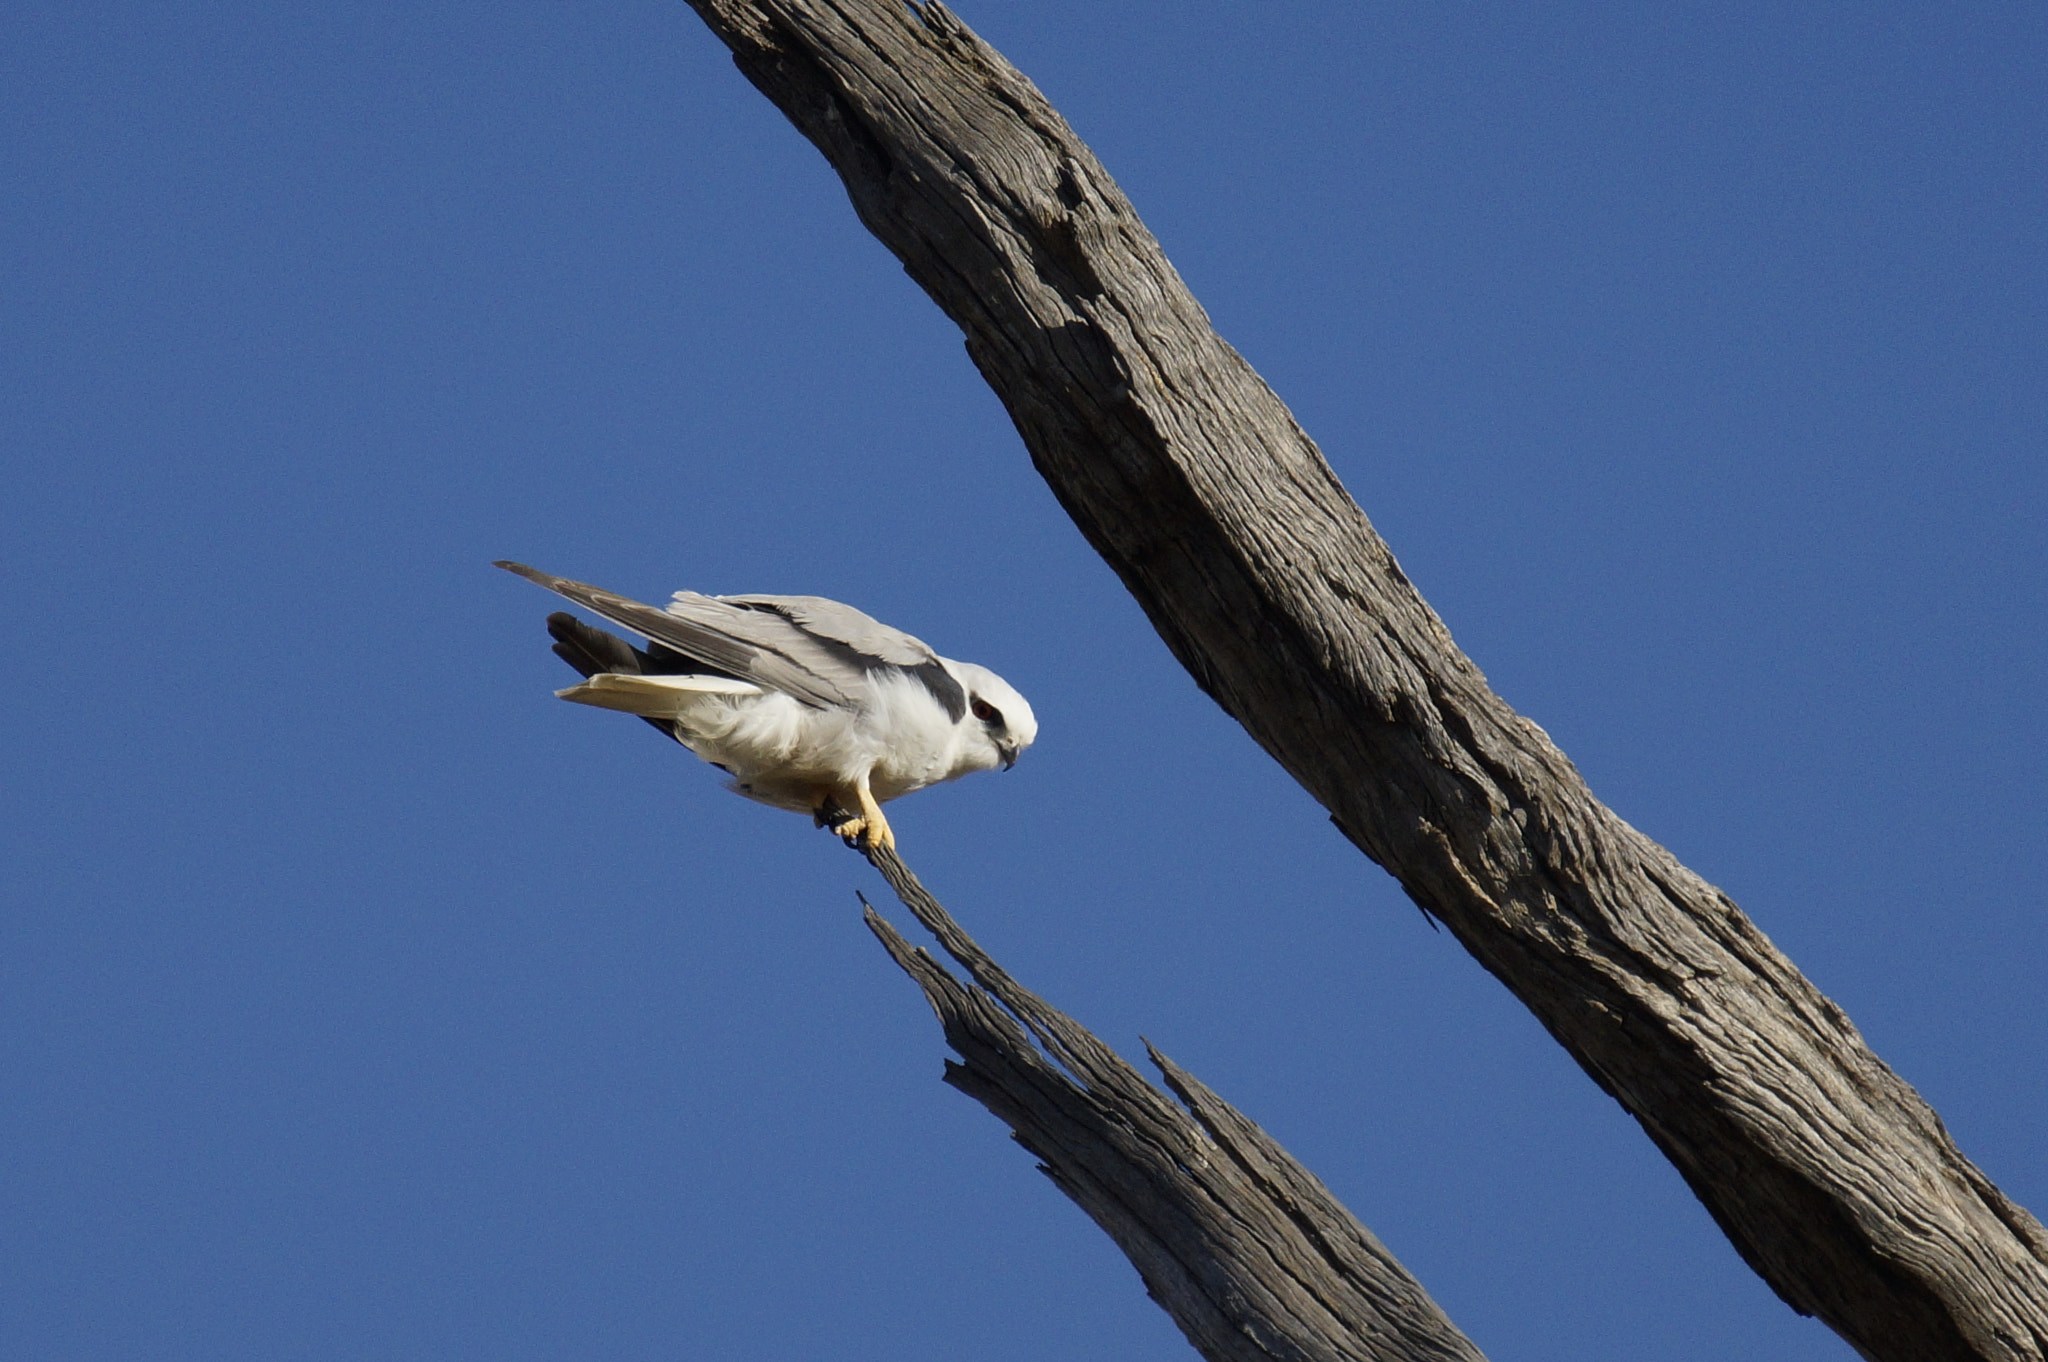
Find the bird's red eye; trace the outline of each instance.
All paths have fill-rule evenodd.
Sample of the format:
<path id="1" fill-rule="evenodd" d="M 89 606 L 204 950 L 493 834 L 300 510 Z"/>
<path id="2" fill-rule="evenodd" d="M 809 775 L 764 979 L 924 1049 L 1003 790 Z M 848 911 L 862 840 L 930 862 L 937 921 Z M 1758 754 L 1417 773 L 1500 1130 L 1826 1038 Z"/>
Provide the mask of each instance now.
<path id="1" fill-rule="evenodd" d="M 1002 722 L 1002 716 L 999 710 L 981 698 L 975 697 L 971 703 L 971 711 L 974 716 L 985 723 L 999 726 Z"/>

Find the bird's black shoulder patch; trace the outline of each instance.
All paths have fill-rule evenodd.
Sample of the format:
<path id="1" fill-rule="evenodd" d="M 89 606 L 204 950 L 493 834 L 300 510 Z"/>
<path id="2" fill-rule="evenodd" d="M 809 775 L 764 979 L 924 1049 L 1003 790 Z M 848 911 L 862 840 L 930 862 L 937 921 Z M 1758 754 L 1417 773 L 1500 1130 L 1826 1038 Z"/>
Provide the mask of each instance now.
<path id="1" fill-rule="evenodd" d="M 966 715 L 969 700 L 964 688 L 937 660 L 903 670 L 921 683 L 943 708 L 951 721 L 957 724 Z"/>

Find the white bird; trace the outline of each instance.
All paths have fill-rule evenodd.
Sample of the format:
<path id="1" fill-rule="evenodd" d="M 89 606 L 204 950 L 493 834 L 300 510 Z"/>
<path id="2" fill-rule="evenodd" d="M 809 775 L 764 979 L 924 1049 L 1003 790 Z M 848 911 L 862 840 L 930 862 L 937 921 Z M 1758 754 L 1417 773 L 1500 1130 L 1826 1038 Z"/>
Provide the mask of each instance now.
<path id="1" fill-rule="evenodd" d="M 663 610 L 506 560 L 496 563 L 649 640 L 645 651 L 561 612 L 548 617 L 555 652 L 587 679 L 556 694 L 562 699 L 638 715 L 732 777 L 729 788 L 764 805 L 808 813 L 853 845 L 893 847 L 896 840 L 879 804 L 934 784 L 1000 766 L 1007 770 L 1037 736 L 1032 708 L 1017 691 L 983 666 L 942 658 L 921 641 L 844 604 L 818 597 L 766 595 L 711 597 L 683 590 Z"/>

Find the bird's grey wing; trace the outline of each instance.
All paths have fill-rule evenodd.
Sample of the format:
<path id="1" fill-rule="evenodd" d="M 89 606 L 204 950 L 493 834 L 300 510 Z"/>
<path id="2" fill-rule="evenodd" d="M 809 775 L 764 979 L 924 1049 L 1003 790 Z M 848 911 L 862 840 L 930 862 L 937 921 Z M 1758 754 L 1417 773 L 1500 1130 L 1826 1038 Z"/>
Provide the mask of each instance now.
<path id="1" fill-rule="evenodd" d="M 934 651 L 918 638 L 880 622 L 852 606 L 817 596 L 744 595 L 709 598 L 679 591 L 676 600 L 713 600 L 719 603 L 777 615 L 813 637 L 868 659 L 871 666 L 913 667 L 938 659 Z"/>
<path id="2" fill-rule="evenodd" d="M 808 642 L 801 655 L 806 664 L 830 676 L 865 674 L 884 669 L 899 671 L 920 681 L 956 723 L 965 715 L 969 698 L 935 651 L 918 638 L 880 622 L 856 608 L 826 598 L 811 596 L 746 595 L 710 598 L 679 591 L 669 611 L 700 609 L 699 602 L 736 607 L 783 621 L 801 633 Z"/>
<path id="3" fill-rule="evenodd" d="M 820 671 L 805 654 L 819 651 L 815 643 L 794 624 L 771 613 L 734 606 L 719 612 L 695 611 L 688 615 L 658 609 L 588 584 L 557 577 L 518 563 L 503 561 L 493 564 L 522 576 L 611 621 L 726 676 L 752 681 L 818 708 L 854 708 L 859 694 L 850 683 L 859 677 L 842 667 Z"/>

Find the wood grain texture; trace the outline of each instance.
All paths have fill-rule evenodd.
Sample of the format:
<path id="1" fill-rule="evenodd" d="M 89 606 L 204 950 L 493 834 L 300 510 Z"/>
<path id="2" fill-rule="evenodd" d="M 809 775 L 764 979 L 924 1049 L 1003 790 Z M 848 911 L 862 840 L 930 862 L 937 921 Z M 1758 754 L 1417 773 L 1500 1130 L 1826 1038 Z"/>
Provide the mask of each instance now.
<path id="1" fill-rule="evenodd" d="M 968 352 L 1009 411 L 1041 475 L 1200 685 L 1328 809 L 1335 824 L 1515 993 L 1675 1164 L 1747 1262 L 1796 1310 L 1818 1316 L 1871 1359 L 2048 1357 L 2048 1233 L 1958 1152 L 1933 1110 L 1869 1050 L 1853 1027 L 1725 897 L 1599 803 L 1543 731 L 1499 700 L 1431 611 L 1288 410 L 1213 328 L 1115 183 L 1035 88 L 943 7 L 878 0 L 691 0 L 746 74 L 831 161 L 863 222 L 965 333 Z"/>
<path id="2" fill-rule="evenodd" d="M 898 896 L 974 981 L 963 984 L 927 952 L 912 948 L 870 905 L 866 923 L 929 999 L 960 1062 L 947 1061 L 946 1080 L 1006 1122 L 1050 1178 L 1115 1240 L 1137 1268 L 1148 1290 L 1209 1362 L 1483 1362 L 1483 1357 L 1377 1239 L 1263 1131 L 1149 1046 L 1151 1057 L 1184 1107 L 1169 1099 L 1093 1035 L 1012 979 L 960 928 L 890 848 L 867 853 Z"/>

